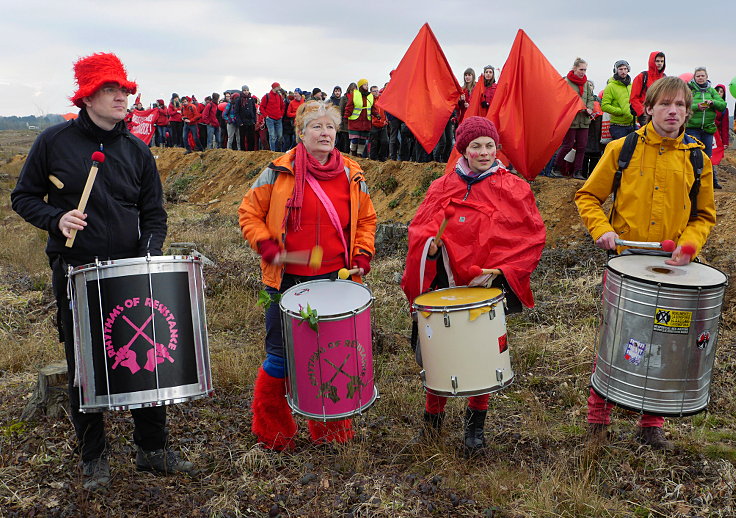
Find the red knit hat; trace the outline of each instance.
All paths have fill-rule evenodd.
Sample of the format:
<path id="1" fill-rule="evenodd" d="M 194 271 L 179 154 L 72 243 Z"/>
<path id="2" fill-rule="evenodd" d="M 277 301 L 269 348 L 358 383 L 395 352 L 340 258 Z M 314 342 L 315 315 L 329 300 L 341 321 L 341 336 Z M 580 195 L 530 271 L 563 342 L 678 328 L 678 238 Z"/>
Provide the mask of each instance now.
<path id="1" fill-rule="evenodd" d="M 273 82 L 275 83 L 272 83 L 271 87 L 272 89 L 276 88 L 280 88 L 280 84 L 277 82 Z"/>
<path id="2" fill-rule="evenodd" d="M 484 117 L 476 116 L 471 116 L 463 120 L 456 130 L 456 149 L 462 154 L 464 154 L 468 145 L 477 138 L 483 136 L 491 137 L 496 145 L 499 146 L 499 135 L 494 123 Z"/>
<path id="3" fill-rule="evenodd" d="M 84 107 L 83 98 L 91 96 L 95 93 L 106 83 L 115 83 L 128 90 L 132 94 L 136 93 L 137 83 L 127 80 L 127 72 L 118 57 L 111 53 L 97 53 L 81 58 L 73 64 L 75 80 L 78 86 L 77 91 L 70 99 L 73 104 L 80 108 Z"/>

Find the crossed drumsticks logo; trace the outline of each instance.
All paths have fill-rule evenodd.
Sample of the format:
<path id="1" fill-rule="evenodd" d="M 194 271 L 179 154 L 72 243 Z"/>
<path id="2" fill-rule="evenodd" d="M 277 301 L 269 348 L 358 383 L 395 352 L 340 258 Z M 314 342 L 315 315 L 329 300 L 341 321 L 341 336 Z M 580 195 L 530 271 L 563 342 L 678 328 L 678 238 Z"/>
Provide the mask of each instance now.
<path id="1" fill-rule="evenodd" d="M 347 392 L 347 398 L 352 399 L 366 384 L 361 377 L 364 376 L 366 368 L 365 361 L 365 354 L 360 344 L 355 341 L 346 340 L 345 345 L 356 349 L 355 353 L 362 357 L 360 362 L 361 366 L 358 373 L 352 374 L 346 371 L 348 360 L 352 357 L 352 353 L 347 353 L 344 357 L 339 365 L 327 358 L 322 358 L 322 354 L 326 352 L 324 348 L 319 348 L 312 356 L 309 360 L 309 377 L 312 384 L 316 387 L 318 374 L 315 371 L 315 364 L 319 361 L 329 365 L 334 371 L 330 379 L 320 383 L 317 397 L 330 399 L 334 403 L 339 402 L 341 398 L 338 393 L 338 387 L 334 381 L 341 375 L 348 380 L 345 385 Z M 336 348 L 342 342 L 338 340 L 327 345 L 329 350 Z"/>
<path id="2" fill-rule="evenodd" d="M 124 314 L 125 308 L 131 308 L 137 306 L 140 299 L 135 298 L 126 300 L 122 305 L 115 306 L 105 322 L 105 343 L 108 357 L 115 359 L 111 368 L 115 370 L 119 367 L 129 368 L 131 374 L 137 373 L 141 368 L 137 358 L 138 354 L 131 348 L 141 337 L 152 346 L 146 353 L 147 360 L 143 369 L 153 372 L 157 365 L 167 360 L 171 363 L 176 362 L 168 350 L 175 350 L 178 333 L 176 329 L 176 321 L 168 308 L 158 305 L 158 301 L 145 300 L 145 305 L 149 307 L 153 304 L 167 321 L 170 332 L 170 341 L 168 346 L 154 341 L 152 337 L 147 333 L 147 329 L 154 319 L 154 314 L 152 311 L 142 325 L 138 326 Z M 135 331 L 131 339 L 122 347 L 115 349 L 112 338 L 112 326 L 119 317 Z"/>

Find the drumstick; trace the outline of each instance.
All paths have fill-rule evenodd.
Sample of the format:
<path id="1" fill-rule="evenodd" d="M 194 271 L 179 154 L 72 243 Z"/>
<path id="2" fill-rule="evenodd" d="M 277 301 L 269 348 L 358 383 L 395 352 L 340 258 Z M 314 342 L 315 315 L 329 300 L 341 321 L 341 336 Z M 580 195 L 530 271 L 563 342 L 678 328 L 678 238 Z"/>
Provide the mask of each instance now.
<path id="1" fill-rule="evenodd" d="M 338 278 L 344 280 L 348 279 L 350 276 L 358 273 L 360 269 L 358 268 L 354 268 L 349 270 L 345 268 L 341 268 L 338 272 Z"/>
<path id="2" fill-rule="evenodd" d="M 489 274 L 500 275 L 502 274 L 501 270 L 493 268 L 489 269 L 482 268 L 477 265 L 473 265 L 468 269 L 469 274 L 474 278 L 480 275 Z"/>
<path id="3" fill-rule="evenodd" d="M 88 176 L 77 210 L 84 213 L 96 176 L 98 170 L 98 166 L 105 161 L 105 156 L 101 151 L 97 151 L 92 154 L 92 164 Z M 72 247 L 77 233 L 77 229 L 71 229 L 70 236 L 66 241 L 65 246 L 70 248 Z"/>
<path id="4" fill-rule="evenodd" d="M 286 252 L 282 252 L 280 255 L 280 259 L 282 263 L 288 264 L 309 265 L 311 269 L 318 270 L 322 263 L 323 251 L 321 246 L 317 245 L 311 250 L 305 250 Z"/>
<path id="5" fill-rule="evenodd" d="M 615 243 L 620 246 L 627 246 L 637 248 L 648 248 L 661 249 L 666 252 L 671 252 L 675 250 L 676 246 L 673 240 L 665 240 L 661 242 L 650 242 L 630 241 L 619 239 L 615 239 Z"/>
<path id="6" fill-rule="evenodd" d="M 455 207 L 449 206 L 445 208 L 444 214 L 444 218 L 442 222 L 434 239 L 434 244 L 439 247 L 439 242 L 442 235 L 448 223 L 450 218 L 454 215 L 455 211 Z"/>

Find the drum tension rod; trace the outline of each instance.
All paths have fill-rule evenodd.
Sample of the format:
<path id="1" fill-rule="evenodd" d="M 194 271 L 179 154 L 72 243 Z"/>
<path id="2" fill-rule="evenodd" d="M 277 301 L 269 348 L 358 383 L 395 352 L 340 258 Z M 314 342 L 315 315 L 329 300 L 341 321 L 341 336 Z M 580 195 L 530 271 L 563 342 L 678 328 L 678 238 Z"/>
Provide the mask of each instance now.
<path id="1" fill-rule="evenodd" d="M 451 326 L 449 313 L 445 312 L 444 315 L 444 325 L 445 327 L 449 327 Z"/>

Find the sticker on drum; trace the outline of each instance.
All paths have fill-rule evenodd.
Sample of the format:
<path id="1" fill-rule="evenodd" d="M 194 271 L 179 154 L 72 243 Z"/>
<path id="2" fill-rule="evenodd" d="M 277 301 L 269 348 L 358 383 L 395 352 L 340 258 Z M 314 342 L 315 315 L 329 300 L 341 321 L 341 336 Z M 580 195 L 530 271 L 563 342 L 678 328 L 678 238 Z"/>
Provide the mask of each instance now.
<path id="1" fill-rule="evenodd" d="M 316 280 L 299 284 L 285 291 L 280 300 L 284 344 L 288 369 L 287 401 L 294 412 L 310 418 L 326 420 L 341 419 L 362 413 L 374 403 L 378 395 L 374 382 L 370 310 L 373 300 L 370 290 L 361 284 L 346 280 Z M 317 316 L 316 330 L 311 328 L 300 314 L 309 307 Z"/>

